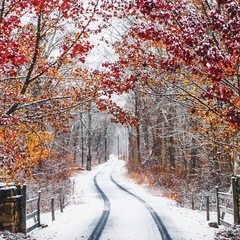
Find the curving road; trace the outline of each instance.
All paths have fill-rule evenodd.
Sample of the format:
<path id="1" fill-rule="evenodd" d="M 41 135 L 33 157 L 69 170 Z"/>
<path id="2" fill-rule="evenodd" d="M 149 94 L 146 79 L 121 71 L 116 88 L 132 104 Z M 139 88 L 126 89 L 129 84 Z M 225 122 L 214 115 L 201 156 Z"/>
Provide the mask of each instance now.
<path id="1" fill-rule="evenodd" d="M 41 214 L 41 222 L 49 226 L 45 228 L 37 228 L 29 234 L 37 240 L 92 240 L 96 239 L 103 240 L 158 240 L 163 239 L 170 240 L 171 238 L 175 240 L 186 239 L 186 240 L 197 239 L 207 240 L 214 239 L 215 229 L 209 228 L 205 218 L 205 213 L 188 209 L 178 208 L 172 200 L 156 196 L 145 188 L 136 184 L 130 179 L 124 176 L 126 170 L 124 166 L 125 162 L 112 156 L 107 162 L 92 168 L 92 171 L 84 171 L 80 174 L 75 175 L 72 179 L 74 193 L 72 197 L 68 200 L 69 204 L 64 209 L 63 213 L 56 211 L 56 220 L 52 222 L 51 213 Z M 169 237 L 168 231 L 171 235 Z"/>
<path id="2" fill-rule="evenodd" d="M 99 172 L 94 177 L 94 183 L 98 192 L 104 202 L 101 216 L 95 220 L 94 226 L 88 240 L 128 240 L 126 239 L 135 240 L 156 240 L 160 239 L 167 240 L 172 240 L 161 219 L 151 206 L 147 202 L 124 187 L 115 180 L 115 168 L 118 167 L 116 160 L 107 165 Z"/>

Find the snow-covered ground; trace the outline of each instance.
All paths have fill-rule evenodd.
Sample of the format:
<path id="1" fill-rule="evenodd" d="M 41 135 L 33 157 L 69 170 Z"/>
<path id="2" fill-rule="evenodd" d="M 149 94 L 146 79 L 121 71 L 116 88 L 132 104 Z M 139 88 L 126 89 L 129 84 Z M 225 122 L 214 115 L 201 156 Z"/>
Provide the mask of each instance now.
<path id="1" fill-rule="evenodd" d="M 38 240 L 48 240 L 52 239 L 59 240 L 66 240 L 87 239 L 89 232 L 89 228 L 93 228 L 91 224 L 94 220 L 99 218 L 101 214 L 101 209 L 98 208 L 102 201 L 96 191 L 93 181 L 93 177 L 111 161 L 118 162 L 116 169 L 115 167 L 113 178 L 119 183 L 129 190 L 143 199 L 158 213 L 169 232 L 173 240 L 210 240 L 214 238 L 215 228 L 210 228 L 206 219 L 206 212 L 201 212 L 197 210 L 186 209 L 178 207 L 174 201 L 166 198 L 153 195 L 146 186 L 136 184 L 134 181 L 126 177 L 126 171 L 124 167 L 125 162 L 120 160 L 118 161 L 112 156 L 108 162 L 93 168 L 92 171 L 85 171 L 71 178 L 74 184 L 74 197 L 69 199 L 70 203 L 64 210 L 62 214 L 59 210 L 55 212 L 55 221 L 52 222 L 51 213 L 41 214 L 41 222 L 47 224 L 49 227 L 36 229 L 29 234 Z M 210 221 L 216 221 L 216 213 L 210 213 Z M 114 240 L 114 236 L 110 239 Z"/>

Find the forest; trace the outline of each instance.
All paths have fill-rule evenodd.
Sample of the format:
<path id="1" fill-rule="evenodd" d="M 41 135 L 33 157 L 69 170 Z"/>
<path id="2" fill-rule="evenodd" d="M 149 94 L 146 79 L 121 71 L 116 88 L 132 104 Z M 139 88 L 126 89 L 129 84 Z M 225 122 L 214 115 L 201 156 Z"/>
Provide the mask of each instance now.
<path id="1" fill-rule="evenodd" d="M 0 0 L 0 180 L 6 183 L 13 182 L 19 184 L 46 179 L 46 183 L 53 182 L 66 181 L 73 172 L 79 169 L 91 170 L 92 166 L 108 160 L 109 154 L 115 154 L 120 158 L 126 160 L 129 174 L 139 182 L 164 189 L 167 196 L 183 204 L 185 194 L 194 191 L 213 191 L 216 185 L 225 189 L 229 188 L 231 176 L 240 174 L 240 141 L 239 137 L 240 121 L 240 6 L 238 0 L 138 0 L 130 1 L 84 0 L 47 0 Z"/>

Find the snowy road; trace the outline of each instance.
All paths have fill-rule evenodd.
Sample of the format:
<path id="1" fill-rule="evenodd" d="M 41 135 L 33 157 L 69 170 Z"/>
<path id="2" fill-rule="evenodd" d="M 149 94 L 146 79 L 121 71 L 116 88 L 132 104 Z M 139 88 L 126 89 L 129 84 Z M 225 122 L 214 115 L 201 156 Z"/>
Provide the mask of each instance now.
<path id="1" fill-rule="evenodd" d="M 161 232 L 159 232 L 158 227 L 155 222 L 151 215 L 154 209 L 147 209 L 145 205 L 148 204 L 142 201 L 138 196 L 129 194 L 129 192 L 125 191 L 125 188 L 119 188 L 111 178 L 112 176 L 114 180 L 114 171 L 118 172 L 117 168 L 118 164 L 113 161 L 108 165 L 98 174 L 96 179 L 97 183 L 100 188 L 105 194 L 109 200 L 110 214 L 108 220 L 104 229 L 99 239 L 101 240 L 112 239 L 118 240 L 127 239 L 134 239 L 145 240 L 147 239 L 152 240 L 162 239 L 161 236 L 162 234 L 165 239 L 171 240 L 163 225 L 161 224 L 160 228 Z"/>
<path id="2" fill-rule="evenodd" d="M 88 240 L 97 224 L 101 216 L 104 205 L 103 200 L 96 188 L 94 184 L 94 179 L 95 175 L 98 184 L 109 200 L 110 204 L 110 213 L 105 227 L 101 235 L 100 240 L 141 240 L 162 239 L 153 219 L 143 204 L 132 196 L 123 191 L 111 181 L 110 176 L 115 165 L 113 176 L 114 180 L 126 189 L 142 199 L 152 207 L 157 212 L 173 240 L 209 240 L 213 239 L 215 229 L 209 228 L 205 216 L 205 212 L 194 211 L 187 209 L 177 207 L 173 201 L 169 199 L 152 195 L 144 186 L 140 186 L 126 176 L 125 161 L 119 161 L 112 157 L 108 162 L 92 168 L 92 171 L 86 171 L 73 177 L 74 186 L 74 197 L 70 201 L 69 205 L 64 209 L 63 213 L 56 212 L 56 221 L 51 221 L 51 213 L 41 214 L 41 222 L 47 224 L 49 227 L 36 229 L 29 234 L 38 240 Z M 211 215 L 211 221 L 215 221 L 215 215 Z"/>

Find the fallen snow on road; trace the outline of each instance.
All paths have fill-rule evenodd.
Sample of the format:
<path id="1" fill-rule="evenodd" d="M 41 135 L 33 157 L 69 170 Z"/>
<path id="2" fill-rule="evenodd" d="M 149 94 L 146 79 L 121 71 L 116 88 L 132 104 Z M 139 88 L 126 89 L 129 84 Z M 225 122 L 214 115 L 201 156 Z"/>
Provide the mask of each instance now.
<path id="1" fill-rule="evenodd" d="M 69 205 L 65 208 L 62 213 L 58 211 L 55 212 L 55 221 L 52 221 L 51 213 L 41 214 L 41 223 L 47 224 L 49 227 L 35 229 L 29 234 L 38 240 L 65 240 L 88 239 L 88 237 L 94 227 L 93 222 L 100 217 L 101 213 L 99 206 L 103 205 L 101 197 L 97 193 L 93 181 L 93 177 L 110 162 L 114 161 L 117 164 L 115 168 L 113 176 L 115 180 L 129 190 L 143 199 L 158 213 L 169 232 L 173 240 L 210 240 L 214 238 L 214 232 L 217 230 L 209 227 L 206 218 L 206 213 L 202 211 L 187 209 L 178 207 L 174 201 L 166 198 L 153 195 L 146 186 L 138 185 L 132 180 L 126 177 L 125 162 L 120 160 L 117 160 L 112 156 L 108 162 L 93 168 L 92 171 L 86 171 L 71 178 L 74 184 L 74 194 L 73 198 L 69 199 Z M 210 213 L 210 221 L 216 221 L 216 213 Z M 110 239 L 114 240 L 114 236 Z"/>

